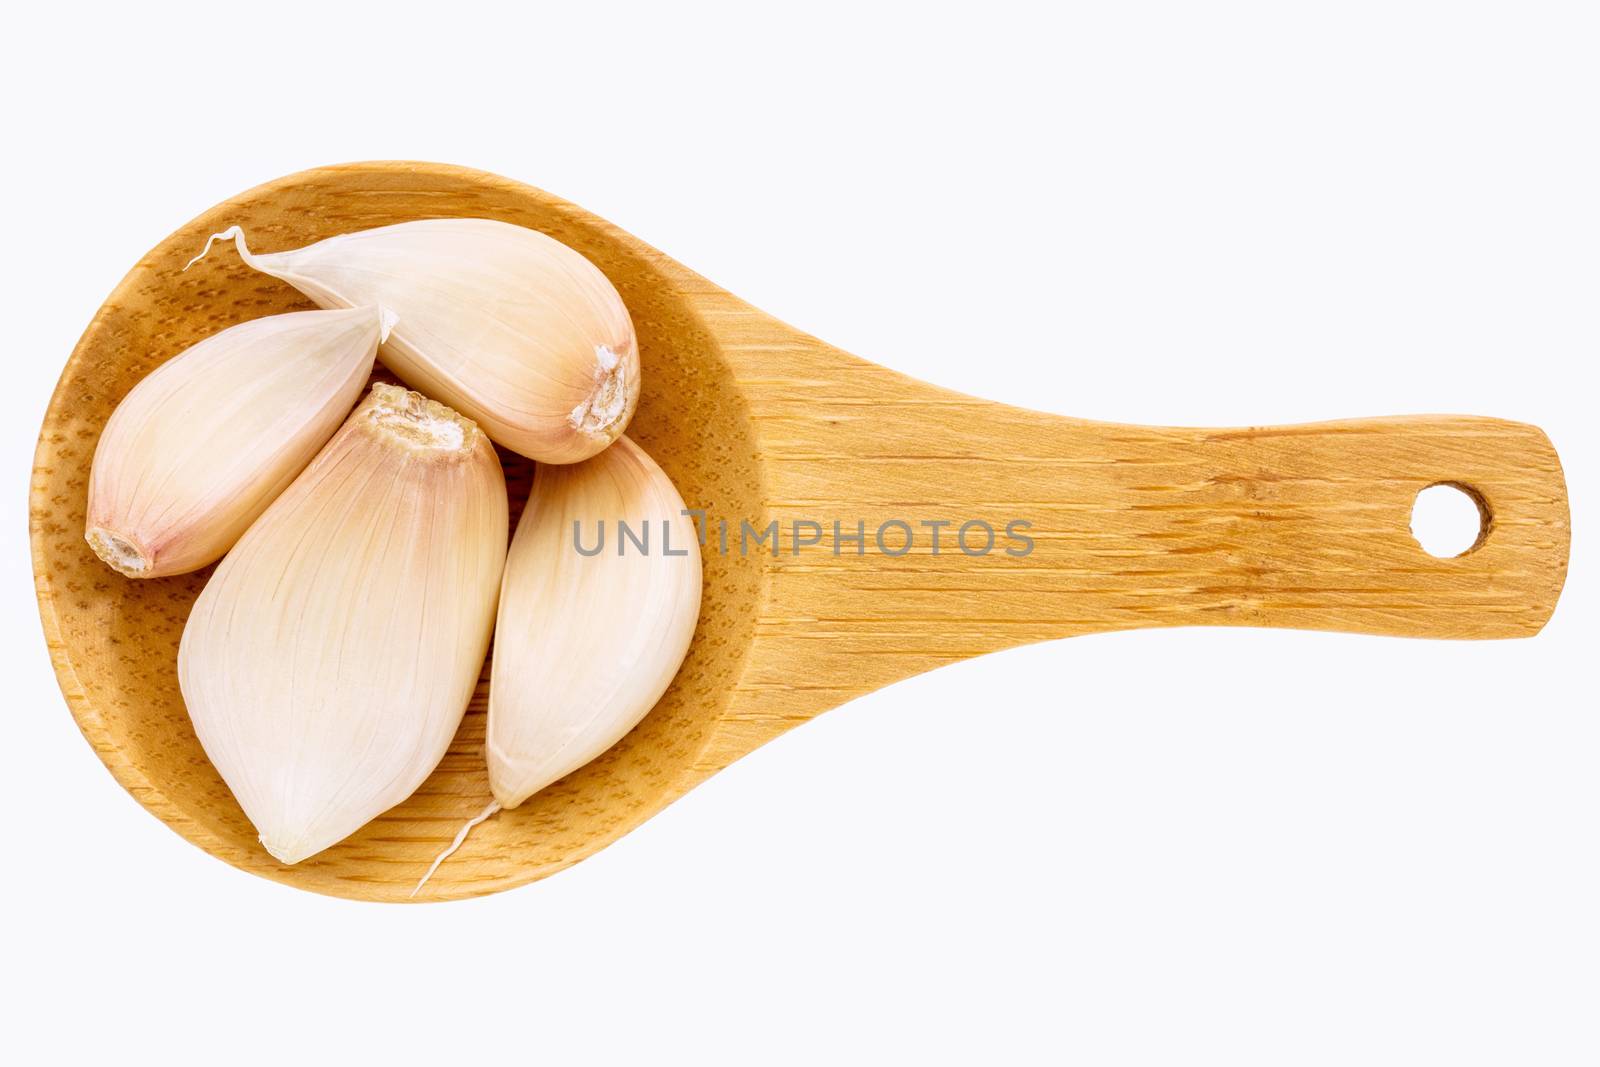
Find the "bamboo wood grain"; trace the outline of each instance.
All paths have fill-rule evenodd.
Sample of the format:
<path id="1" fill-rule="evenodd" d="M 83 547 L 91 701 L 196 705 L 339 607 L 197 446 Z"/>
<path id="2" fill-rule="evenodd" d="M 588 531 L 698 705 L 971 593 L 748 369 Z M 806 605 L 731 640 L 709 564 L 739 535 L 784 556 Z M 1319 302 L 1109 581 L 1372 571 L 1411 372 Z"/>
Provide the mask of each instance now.
<path id="1" fill-rule="evenodd" d="M 196 742 L 178 693 L 173 660 L 188 608 L 209 573 L 137 583 L 100 566 L 82 540 L 85 485 L 96 439 L 113 407 L 145 373 L 205 335 L 247 318 L 309 306 L 295 291 L 220 254 L 180 274 L 207 234 L 240 223 L 259 252 L 286 249 L 346 231 L 424 217 L 482 215 L 538 228 L 580 250 L 616 283 L 636 320 L 645 387 L 631 435 L 656 457 L 692 506 L 735 525 L 781 523 L 781 553 L 706 553 L 704 605 L 693 649 L 674 685 L 643 723 L 601 759 L 478 828 L 418 899 L 457 899 L 522 885 L 592 855 L 705 778 L 782 732 L 848 699 L 945 663 L 1029 642 L 1106 630 L 1179 625 L 1279 626 L 1411 636 L 1490 638 L 1533 635 L 1551 615 L 1564 580 L 1570 532 L 1558 456 L 1538 428 L 1486 418 L 1428 416 L 1228 430 L 1149 428 L 1082 421 L 993 404 L 926 385 L 845 354 L 770 318 L 620 230 L 557 198 L 497 176 L 437 164 L 363 163 L 298 173 L 241 194 L 179 229 L 139 261 L 97 314 L 67 364 L 40 435 L 31 491 L 31 531 L 40 614 L 62 690 L 84 734 L 120 782 L 146 807 L 191 841 L 238 867 L 305 889 L 360 899 L 403 900 L 432 856 L 489 798 L 482 752 L 485 683 L 441 767 L 416 795 L 338 846 L 293 868 L 272 861 Z M 1407 529 L 1415 493 L 1441 481 L 1470 488 L 1487 517 L 1484 537 L 1464 556 L 1443 561 L 1424 554 Z M 903 557 L 873 551 L 874 531 L 888 520 L 987 520 L 1001 535 L 1013 518 L 1031 522 L 1032 554 L 967 556 L 950 526 L 936 555 L 925 527 Z M 531 473 L 528 463 L 503 452 L 516 520 Z M 795 555 L 787 535 L 793 521 L 817 521 L 826 541 Z M 831 550 L 834 521 L 848 534 L 865 525 L 867 553 Z"/>

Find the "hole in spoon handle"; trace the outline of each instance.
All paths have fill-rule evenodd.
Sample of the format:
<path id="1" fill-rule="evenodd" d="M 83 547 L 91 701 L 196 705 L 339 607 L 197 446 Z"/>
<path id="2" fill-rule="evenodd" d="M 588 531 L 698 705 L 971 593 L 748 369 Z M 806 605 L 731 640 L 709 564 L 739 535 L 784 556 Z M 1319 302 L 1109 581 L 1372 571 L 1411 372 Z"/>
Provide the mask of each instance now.
<path id="1" fill-rule="evenodd" d="M 1456 482 L 1440 482 L 1423 488 L 1417 495 L 1413 505 L 1410 527 L 1412 534 L 1422 549 L 1432 556 L 1443 559 L 1456 558 L 1480 547 L 1487 537 L 1492 526 L 1492 514 L 1483 495 L 1472 486 Z"/>

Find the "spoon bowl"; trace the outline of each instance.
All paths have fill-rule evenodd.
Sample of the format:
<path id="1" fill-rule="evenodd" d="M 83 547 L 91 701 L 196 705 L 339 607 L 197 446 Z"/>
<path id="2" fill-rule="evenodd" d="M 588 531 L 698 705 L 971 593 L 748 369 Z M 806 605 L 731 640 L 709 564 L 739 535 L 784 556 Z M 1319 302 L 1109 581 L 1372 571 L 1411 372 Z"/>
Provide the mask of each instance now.
<path id="1" fill-rule="evenodd" d="M 304 889 L 353 899 L 405 901 L 430 861 L 490 799 L 483 749 L 488 666 L 448 755 L 417 793 L 338 845 L 292 867 L 274 861 L 201 749 L 179 695 L 174 660 L 188 610 L 211 572 L 134 582 L 107 570 L 83 542 L 85 492 L 95 444 L 116 403 L 149 371 L 207 335 L 249 318 L 311 307 L 298 292 L 220 252 L 182 272 L 208 235 L 238 223 L 259 252 L 292 248 L 345 232 L 427 217 L 489 217 L 541 230 L 588 256 L 618 287 L 638 331 L 644 388 L 629 434 L 663 466 L 691 507 L 705 511 L 704 594 L 696 637 L 677 679 L 646 719 L 601 758 L 479 826 L 415 899 L 450 900 L 513 888 L 559 871 L 614 841 L 707 777 L 780 733 L 846 700 L 945 663 L 1028 642 L 1104 630 L 1195 624 L 1262 625 L 1455 638 L 1529 636 L 1550 616 L 1564 580 L 1569 538 L 1565 487 L 1556 453 L 1537 428 L 1493 419 L 1437 415 L 1235 430 L 1119 426 L 1031 412 L 953 394 L 852 357 L 770 318 L 610 224 L 544 192 L 492 174 L 430 163 L 362 163 L 300 172 L 237 195 L 182 227 L 141 259 L 98 311 L 67 363 L 41 429 L 31 488 L 30 529 L 41 618 L 60 685 L 84 735 L 120 783 L 145 807 L 194 844 L 241 869 Z M 1439 482 L 1466 488 L 1483 514 L 1479 543 L 1454 560 L 1425 555 L 1406 527 L 1415 493 Z M 515 520 L 527 495 L 532 463 L 502 450 Z M 778 523 L 778 545 L 752 539 Z"/>

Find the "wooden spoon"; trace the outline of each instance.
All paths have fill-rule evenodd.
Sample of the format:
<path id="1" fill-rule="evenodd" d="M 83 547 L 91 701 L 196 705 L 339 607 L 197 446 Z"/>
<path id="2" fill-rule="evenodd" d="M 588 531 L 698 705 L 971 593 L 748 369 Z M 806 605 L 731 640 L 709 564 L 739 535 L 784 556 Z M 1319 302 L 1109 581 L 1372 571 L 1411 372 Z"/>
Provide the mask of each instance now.
<path id="1" fill-rule="evenodd" d="M 180 699 L 173 663 L 184 620 L 208 573 L 142 582 L 123 579 L 98 562 L 82 540 L 87 475 L 97 438 L 114 405 L 151 369 L 202 337 L 244 319 L 310 306 L 295 290 L 220 253 L 180 274 L 209 234 L 240 223 L 259 252 L 291 248 L 343 232 L 425 217 L 480 215 L 537 228 L 583 252 L 612 278 L 632 311 L 643 352 L 644 395 L 630 431 L 711 521 L 702 614 L 692 651 L 671 689 L 642 724 L 599 760 L 479 827 L 417 899 L 456 899 L 515 887 L 558 871 L 616 840 L 702 780 L 779 734 L 856 696 L 956 660 L 1028 642 L 1123 628 L 1204 624 L 1274 626 L 1462 639 L 1533 635 L 1552 613 L 1565 577 L 1570 528 L 1562 469 L 1547 437 L 1533 426 L 1459 415 L 1369 419 L 1287 427 L 1218 430 L 1107 425 L 1002 406 L 928 386 L 846 354 L 772 319 L 617 228 L 553 196 L 498 176 L 444 165 L 388 162 L 329 167 L 292 175 L 233 197 L 180 229 L 140 260 L 97 313 L 66 365 L 40 434 L 31 492 L 32 549 L 42 621 L 59 681 L 82 731 L 116 777 L 143 805 L 192 842 L 240 868 L 308 890 L 366 900 L 404 900 L 431 859 L 489 799 L 482 745 L 487 672 L 448 757 L 416 795 L 339 845 L 293 868 L 274 862 L 202 752 Z M 1465 487 L 1481 507 L 1483 535 L 1465 555 L 1443 560 L 1424 554 L 1407 527 L 1415 494 L 1438 482 Z M 738 555 L 740 521 L 782 529 L 783 553 Z M 917 546 L 901 557 L 878 551 L 876 531 L 890 519 L 911 523 Z M 988 555 L 966 555 L 955 542 L 960 523 L 986 521 L 998 536 Z M 530 464 L 505 453 L 515 515 L 526 493 Z M 1008 556 L 1007 523 L 1029 521 L 1032 553 Z M 792 553 L 793 522 L 820 524 L 824 543 Z M 866 548 L 832 552 L 834 521 L 847 536 L 864 524 Z M 949 520 L 937 555 L 920 520 Z M 731 553 L 717 551 L 716 521 L 731 523 Z M 884 547 L 898 551 L 905 534 L 888 526 Z M 982 547 L 982 527 L 971 527 L 967 547 Z"/>

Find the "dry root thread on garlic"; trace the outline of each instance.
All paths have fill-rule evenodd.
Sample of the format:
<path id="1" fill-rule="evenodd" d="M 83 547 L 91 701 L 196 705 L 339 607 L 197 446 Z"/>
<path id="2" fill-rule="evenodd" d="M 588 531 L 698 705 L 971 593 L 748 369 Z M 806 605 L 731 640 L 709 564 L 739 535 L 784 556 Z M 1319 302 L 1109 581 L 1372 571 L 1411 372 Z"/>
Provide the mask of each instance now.
<path id="1" fill-rule="evenodd" d="M 699 615 L 702 569 L 697 531 L 676 488 L 657 464 L 629 438 L 623 437 L 603 453 L 578 465 L 537 467 L 527 506 L 513 538 L 502 583 L 491 676 L 486 747 L 494 803 L 468 825 L 417 885 L 418 892 L 444 859 L 459 847 L 469 829 L 500 808 L 515 808 L 542 788 L 586 764 L 614 745 L 650 711 L 672 682 L 689 649 Z M 616 540 L 595 556 L 577 551 L 575 523 L 589 539 L 602 521 Z M 648 552 L 618 534 L 618 522 L 626 522 L 635 534 L 648 527 Z"/>
<path id="2" fill-rule="evenodd" d="M 275 858 L 293 864 L 331 846 L 412 794 L 439 763 L 462 718 L 487 653 L 507 546 L 508 505 L 503 475 L 491 444 L 473 423 L 443 405 L 398 387 L 378 383 L 307 469 L 273 502 L 220 564 L 194 606 L 181 641 L 178 670 L 182 693 L 202 746 Z"/>
<path id="3" fill-rule="evenodd" d="M 285 281 L 325 308 L 378 302 L 397 311 L 401 321 L 383 348 L 382 361 L 408 384 L 472 417 L 495 442 L 542 463 L 572 463 L 594 456 L 623 433 L 636 407 L 641 382 L 634 327 L 620 296 L 602 272 L 575 250 L 535 230 L 488 219 L 444 218 L 408 222 L 340 235 L 295 250 L 252 254 L 238 225 L 213 235 L 192 263 L 206 256 L 214 241 L 232 239 L 241 258 L 252 268 Z"/>
<path id="4" fill-rule="evenodd" d="M 149 578 L 190 572 L 218 560 L 314 456 L 354 406 L 370 374 L 378 346 L 389 335 L 395 316 L 375 305 L 346 310 L 301 312 L 260 318 L 231 327 L 193 345 L 139 382 L 115 409 L 98 442 L 89 480 L 85 538 L 98 557 L 128 577 Z"/>

